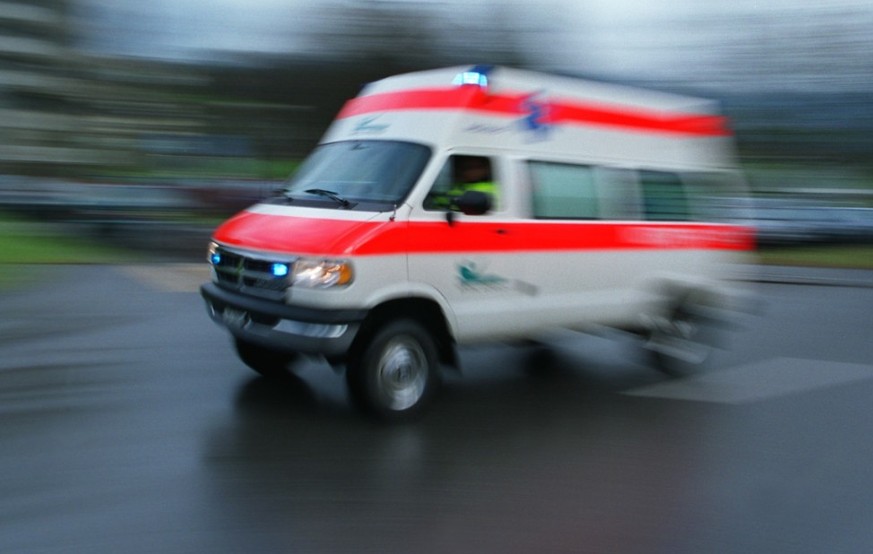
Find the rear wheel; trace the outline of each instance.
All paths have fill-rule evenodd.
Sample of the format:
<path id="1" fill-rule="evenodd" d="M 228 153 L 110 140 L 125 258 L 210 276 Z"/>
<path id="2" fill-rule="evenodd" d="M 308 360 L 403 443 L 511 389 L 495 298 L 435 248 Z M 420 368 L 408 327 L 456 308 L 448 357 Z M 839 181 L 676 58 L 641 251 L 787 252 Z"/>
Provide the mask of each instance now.
<path id="1" fill-rule="evenodd" d="M 390 321 L 374 332 L 360 351 L 349 360 L 346 377 L 352 399 L 359 407 L 383 419 L 394 420 L 407 418 L 420 413 L 433 394 L 439 382 L 439 373 L 437 352 L 434 340 L 429 332 L 419 322 L 409 319 Z"/>
<path id="2" fill-rule="evenodd" d="M 259 374 L 265 377 L 275 379 L 279 379 L 287 377 L 290 373 L 289 366 L 292 361 L 296 358 L 295 354 L 271 350 L 237 338 L 235 341 L 236 350 L 241 360 L 250 368 Z"/>
<path id="3" fill-rule="evenodd" d="M 672 310 L 669 316 L 657 324 L 648 336 L 645 347 L 655 368 L 674 376 L 683 376 L 705 371 L 708 367 L 715 349 L 720 322 L 712 315 L 713 311 L 701 302 L 687 298 Z"/>

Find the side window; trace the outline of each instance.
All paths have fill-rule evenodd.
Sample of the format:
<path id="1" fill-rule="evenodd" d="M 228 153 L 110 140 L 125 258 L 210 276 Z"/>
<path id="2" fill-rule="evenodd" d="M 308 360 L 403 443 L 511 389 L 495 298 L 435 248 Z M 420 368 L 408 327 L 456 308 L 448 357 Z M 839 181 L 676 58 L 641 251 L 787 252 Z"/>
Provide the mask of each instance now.
<path id="1" fill-rule="evenodd" d="M 620 220 L 627 220 L 632 221 L 641 219 L 641 210 L 638 184 L 636 172 L 629 169 L 614 167 L 597 167 L 596 172 L 598 187 L 598 199 L 599 215 L 601 219 Z"/>
<path id="2" fill-rule="evenodd" d="M 469 190 L 484 192 L 491 195 L 493 208 L 500 204 L 499 186 L 494 177 L 494 165 L 491 159 L 485 156 L 461 155 L 452 155 L 447 160 L 434 183 L 424 202 L 424 208 L 428 210 L 445 210 L 456 209 L 453 205 L 454 200 Z"/>
<path id="3" fill-rule="evenodd" d="M 545 219 L 597 219 L 598 209 L 594 172 L 591 167 L 571 164 L 544 162 L 529 162 L 532 191 L 533 217 Z"/>
<path id="4" fill-rule="evenodd" d="M 687 197 L 680 178 L 677 174 L 655 171 L 641 171 L 639 175 L 643 201 L 644 218 L 648 220 L 659 221 L 686 221 L 691 219 Z"/>

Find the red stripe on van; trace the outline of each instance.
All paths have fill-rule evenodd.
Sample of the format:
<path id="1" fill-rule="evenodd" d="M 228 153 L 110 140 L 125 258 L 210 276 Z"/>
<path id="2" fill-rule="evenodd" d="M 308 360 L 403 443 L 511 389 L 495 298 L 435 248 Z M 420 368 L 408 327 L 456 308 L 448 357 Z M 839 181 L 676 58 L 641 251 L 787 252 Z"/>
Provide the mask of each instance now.
<path id="1" fill-rule="evenodd" d="M 376 94 L 354 98 L 348 101 L 338 115 L 338 119 L 377 112 L 405 110 L 462 110 L 486 112 L 497 115 L 522 117 L 530 115 L 532 103 L 541 110 L 536 124 L 569 124 L 594 125 L 625 128 L 643 132 L 660 132 L 704 136 L 730 136 L 727 118 L 718 115 L 681 113 L 663 113 L 628 107 L 616 107 L 588 103 L 548 101 L 542 102 L 530 94 L 489 94 L 483 89 L 474 85 L 448 88 L 420 89 Z"/>
<path id="2" fill-rule="evenodd" d="M 423 109 L 459 109 L 481 104 L 486 95 L 479 87 L 462 86 L 464 87 L 410 90 L 369 95 L 354 98 L 346 102 L 336 118 L 340 119 L 380 111 L 408 110 Z"/>
<path id="3" fill-rule="evenodd" d="M 754 232 L 751 228 L 705 223 L 663 223 L 641 222 L 624 223 L 592 221 L 578 222 L 551 222 L 525 221 L 521 222 L 459 221 L 450 226 L 445 222 L 366 222 L 349 220 L 317 219 L 244 212 L 217 228 L 214 239 L 226 245 L 290 254 L 330 256 L 457 253 L 505 253 L 618 250 L 686 250 L 690 249 L 751 250 L 754 246 Z"/>

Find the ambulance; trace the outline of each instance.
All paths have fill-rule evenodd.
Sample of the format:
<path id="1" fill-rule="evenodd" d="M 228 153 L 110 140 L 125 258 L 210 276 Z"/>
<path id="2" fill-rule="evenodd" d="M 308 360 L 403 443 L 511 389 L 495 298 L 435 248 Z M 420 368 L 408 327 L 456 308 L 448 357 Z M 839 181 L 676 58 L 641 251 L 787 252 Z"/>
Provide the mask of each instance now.
<path id="1" fill-rule="evenodd" d="M 458 367 L 457 346 L 483 342 L 532 340 L 553 329 L 620 329 L 635 332 L 657 366 L 676 372 L 701 367 L 712 349 L 710 328 L 734 307 L 737 298 L 726 269 L 755 247 L 752 229 L 718 220 L 713 200 L 743 194 L 743 181 L 737 169 L 729 125 L 713 103 L 702 99 L 503 67 L 467 66 L 409 73 L 373 82 L 343 107 L 321 141 L 278 196 L 244 210 L 215 229 L 208 255 L 212 279 L 200 288 L 211 318 L 229 331 L 242 362 L 267 377 L 283 376 L 298 355 L 319 356 L 344 372 L 351 399 L 364 410 L 388 420 L 402 419 L 421 412 L 436 391 L 443 369 Z M 476 186 L 463 190 L 462 173 L 471 160 L 480 166 Z"/>

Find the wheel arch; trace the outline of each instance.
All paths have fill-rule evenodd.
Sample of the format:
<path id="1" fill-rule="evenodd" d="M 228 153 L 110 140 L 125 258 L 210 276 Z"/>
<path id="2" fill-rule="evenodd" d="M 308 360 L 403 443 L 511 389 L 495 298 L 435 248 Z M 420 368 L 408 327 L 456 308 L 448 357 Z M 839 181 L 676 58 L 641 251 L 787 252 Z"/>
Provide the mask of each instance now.
<path id="1" fill-rule="evenodd" d="M 360 353 L 374 333 L 389 321 L 406 318 L 415 320 L 423 325 L 433 336 L 440 362 L 454 368 L 458 368 L 458 363 L 454 339 L 448 319 L 442 307 L 438 302 L 431 298 L 420 296 L 388 299 L 372 308 L 363 322 L 350 350 L 350 355 L 354 356 Z"/>

